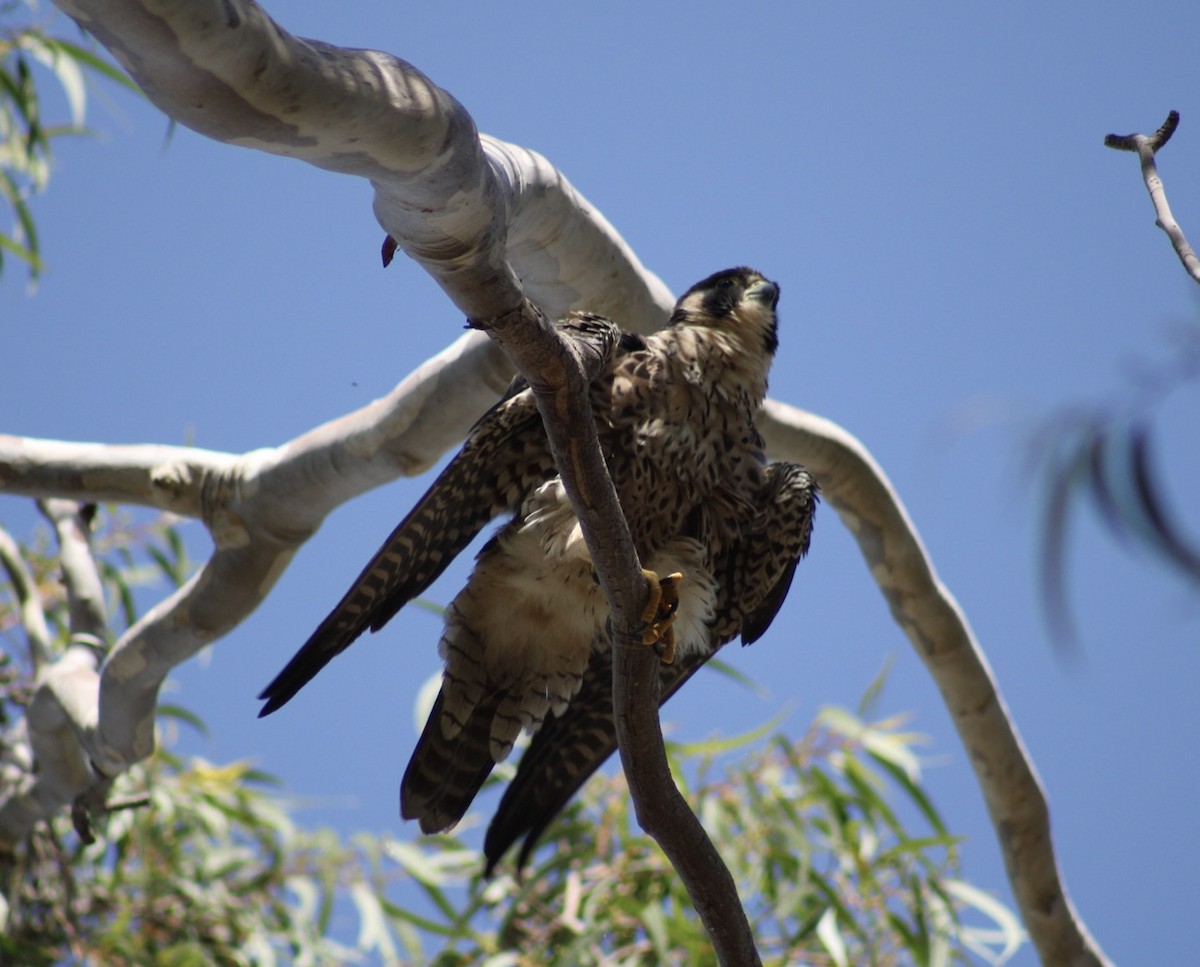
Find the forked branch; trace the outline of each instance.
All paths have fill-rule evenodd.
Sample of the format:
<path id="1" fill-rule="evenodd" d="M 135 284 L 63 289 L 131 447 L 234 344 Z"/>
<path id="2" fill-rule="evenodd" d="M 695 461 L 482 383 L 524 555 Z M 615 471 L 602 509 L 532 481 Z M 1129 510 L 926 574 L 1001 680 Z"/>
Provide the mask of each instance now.
<path id="1" fill-rule="evenodd" d="M 1170 209 L 1162 180 L 1157 171 L 1156 153 L 1167 144 L 1177 128 L 1180 118 L 1179 112 L 1172 110 L 1163 124 L 1154 134 L 1107 135 L 1104 140 L 1105 146 L 1118 150 L 1131 151 L 1139 156 L 1143 179 L 1152 201 L 1156 214 L 1156 223 L 1167 235 L 1185 270 L 1196 282 L 1200 284 L 1200 260 L 1191 247 Z"/>

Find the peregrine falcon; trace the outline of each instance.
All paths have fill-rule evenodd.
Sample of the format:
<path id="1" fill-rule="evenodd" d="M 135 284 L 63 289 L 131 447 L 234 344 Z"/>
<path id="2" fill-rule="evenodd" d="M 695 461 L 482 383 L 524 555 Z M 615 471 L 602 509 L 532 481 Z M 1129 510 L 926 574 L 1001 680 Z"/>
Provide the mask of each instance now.
<path id="1" fill-rule="evenodd" d="M 473 574 L 448 607 L 439 652 L 445 663 L 441 689 L 401 783 L 401 812 L 428 833 L 447 830 L 460 820 L 496 763 L 508 756 L 522 728 L 534 735 L 486 837 L 489 871 L 517 838 L 523 837 L 522 866 L 546 825 L 616 747 L 612 705 L 609 613 L 578 522 L 554 465 L 532 392 L 518 380 L 505 398 L 480 419 L 457 454 L 298 653 L 261 694 L 263 716 L 279 708 L 366 629 L 378 630 L 406 603 L 424 591 L 491 519 L 513 515 L 479 552 Z M 600 445 L 648 579 L 648 604 L 646 640 L 661 653 L 662 699 L 669 697 L 719 648 L 739 634 L 746 645 L 764 634 L 788 591 L 798 560 L 807 550 L 818 491 L 810 474 L 797 464 L 767 464 L 754 420 L 777 344 L 778 285 L 744 266 L 717 273 L 689 288 L 674 308 L 667 328 L 647 338 L 619 332 L 604 318 L 577 312 L 560 324 L 574 337 L 598 342 L 612 351 L 589 389 Z"/>

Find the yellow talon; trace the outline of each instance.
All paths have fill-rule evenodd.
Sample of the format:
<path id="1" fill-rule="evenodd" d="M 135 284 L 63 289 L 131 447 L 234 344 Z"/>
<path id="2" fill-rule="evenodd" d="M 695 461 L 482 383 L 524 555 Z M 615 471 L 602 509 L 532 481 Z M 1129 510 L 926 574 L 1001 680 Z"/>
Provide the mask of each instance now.
<path id="1" fill-rule="evenodd" d="M 643 643 L 653 647 L 664 664 L 673 664 L 676 654 L 676 642 L 673 624 L 679 605 L 678 585 L 683 579 L 682 573 L 676 572 L 661 578 L 653 571 L 642 569 L 648 585 L 648 600 L 642 616 L 643 626 Z"/>

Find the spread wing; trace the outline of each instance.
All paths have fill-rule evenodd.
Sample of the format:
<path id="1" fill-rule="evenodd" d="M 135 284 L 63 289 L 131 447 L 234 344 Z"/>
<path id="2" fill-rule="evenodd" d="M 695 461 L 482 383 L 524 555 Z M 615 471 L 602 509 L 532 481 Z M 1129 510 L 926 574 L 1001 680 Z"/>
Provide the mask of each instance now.
<path id="1" fill-rule="evenodd" d="M 486 524 L 502 513 L 515 511 L 528 493 L 555 473 L 555 466 L 532 392 L 518 378 L 505 396 L 475 424 L 462 448 L 404 520 L 393 531 L 336 606 L 286 666 L 258 696 L 266 702 L 259 714 L 260 718 L 283 706 L 335 656 L 344 650 L 368 628 L 376 632 L 410 600 L 425 591 Z M 591 344 L 606 361 L 616 352 L 627 353 L 645 344 L 640 338 L 621 333 L 609 319 L 589 312 L 574 312 L 557 324 L 574 339 Z"/>
<path id="2" fill-rule="evenodd" d="M 367 629 L 378 630 L 410 600 L 422 593 L 490 520 L 515 508 L 527 492 L 555 471 L 532 393 L 525 389 L 505 398 L 481 418 L 460 450 L 412 510 L 386 540 L 343 597 L 287 665 L 258 697 L 266 702 L 259 716 L 270 714 L 287 702 L 336 655 L 345 649 Z"/>
<path id="3" fill-rule="evenodd" d="M 744 644 L 751 644 L 767 630 L 788 592 L 798 562 L 808 548 L 818 490 L 810 474 L 799 465 L 781 463 L 768 466 L 759 514 L 750 532 L 715 563 L 718 598 L 713 624 L 713 649 L 708 653 L 694 653 L 661 668 L 661 702 L 665 702 L 722 646 L 740 634 Z M 579 692 L 562 716 L 548 716 L 526 750 L 485 837 L 486 875 L 491 873 L 512 844 L 525 837 L 517 861 L 518 872 L 525 866 L 542 833 L 575 793 L 617 748 L 611 693 L 612 655 L 608 652 L 593 654 Z"/>

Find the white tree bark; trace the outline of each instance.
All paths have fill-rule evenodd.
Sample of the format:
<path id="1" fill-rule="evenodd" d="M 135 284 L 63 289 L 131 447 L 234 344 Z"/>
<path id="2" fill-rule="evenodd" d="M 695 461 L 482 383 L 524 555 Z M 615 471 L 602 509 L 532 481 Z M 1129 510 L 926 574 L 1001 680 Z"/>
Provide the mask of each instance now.
<path id="1" fill-rule="evenodd" d="M 673 300 L 661 281 L 643 267 L 612 227 L 539 154 L 478 134 L 467 111 L 414 67 L 390 55 L 292 38 L 254 4 L 232 0 L 59 0 L 59 5 L 107 46 L 160 108 L 179 122 L 218 140 L 289 156 L 372 181 L 377 219 L 405 252 L 421 264 L 469 319 L 492 319 L 518 308 L 526 297 L 552 319 L 575 307 L 600 312 L 645 332 L 660 326 Z M 142 504 L 201 519 L 212 533 L 216 550 L 187 585 L 152 609 L 114 645 L 98 676 L 67 675 L 51 686 L 77 754 L 110 777 L 151 752 L 157 692 L 169 669 L 236 626 L 262 601 L 295 552 L 333 507 L 399 475 L 419 473 L 456 442 L 506 383 L 512 368 L 482 333 L 471 333 L 417 369 L 387 397 L 275 448 L 236 455 L 167 447 L 60 443 L 0 436 L 0 493 Z M 1057 870 L 1044 795 L 984 661 L 953 598 L 938 581 L 910 521 L 882 472 L 853 437 L 819 417 L 769 402 L 760 422 L 774 456 L 806 463 L 853 534 L 898 623 L 931 669 L 976 766 L 1024 921 L 1045 964 L 1085 965 L 1107 962 L 1071 907 Z M 41 764 L 55 795 L 31 797 L 25 788 L 0 798 L 0 846 L 16 841 L 34 821 L 85 792 L 88 784 L 65 753 Z"/>

